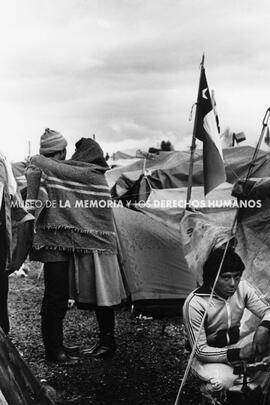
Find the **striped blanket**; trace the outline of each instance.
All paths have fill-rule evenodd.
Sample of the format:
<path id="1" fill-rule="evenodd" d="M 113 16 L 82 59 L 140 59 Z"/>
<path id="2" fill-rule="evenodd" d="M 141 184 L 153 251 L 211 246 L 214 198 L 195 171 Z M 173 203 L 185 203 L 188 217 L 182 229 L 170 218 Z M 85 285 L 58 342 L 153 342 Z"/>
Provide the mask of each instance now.
<path id="1" fill-rule="evenodd" d="M 110 191 L 106 182 L 103 168 L 96 165 L 71 160 L 67 161 L 60 161 L 39 156 L 34 156 L 27 171 L 28 195 L 28 205 L 35 208 L 36 225 L 33 245 L 34 249 L 49 249 L 87 253 L 94 251 L 109 253 L 116 253 L 116 237 L 112 215 Z"/>

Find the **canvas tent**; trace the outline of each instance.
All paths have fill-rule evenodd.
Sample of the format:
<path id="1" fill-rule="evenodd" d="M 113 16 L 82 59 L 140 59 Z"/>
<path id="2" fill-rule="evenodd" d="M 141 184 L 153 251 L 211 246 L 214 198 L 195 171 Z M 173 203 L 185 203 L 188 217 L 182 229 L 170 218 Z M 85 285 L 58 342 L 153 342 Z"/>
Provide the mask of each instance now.
<path id="1" fill-rule="evenodd" d="M 171 229 L 151 218 L 139 212 L 133 211 L 126 208 L 115 208 L 114 213 L 121 254 L 122 268 L 124 272 L 131 295 L 132 301 L 145 300 L 157 300 L 184 299 L 195 286 L 195 278 L 189 271 L 185 260 L 180 242 L 179 233 L 177 230 Z"/>
<path id="2" fill-rule="evenodd" d="M 131 294 L 132 301 L 143 300 L 163 300 L 184 299 L 196 287 L 195 275 L 191 273 L 184 256 L 180 233 L 180 222 L 184 212 L 183 208 L 167 206 L 167 202 L 177 201 L 185 197 L 186 189 L 165 189 L 161 190 L 152 190 L 146 205 L 136 204 L 137 211 L 126 208 L 115 208 L 114 213 L 117 232 L 119 238 L 122 257 L 122 266 Z M 205 208 L 201 210 L 220 224 L 228 225 L 232 222 L 235 212 L 235 208 Z M 232 200 L 236 200 L 231 195 L 232 186 L 228 184 L 218 189 L 214 190 L 208 198 Z M 203 188 L 197 186 L 195 196 L 197 198 L 203 198 Z M 163 204 L 157 205 L 160 201 Z"/>
<path id="3" fill-rule="evenodd" d="M 179 288 L 184 280 L 188 280 L 188 268 L 185 261 L 181 244 L 179 230 L 180 222 L 184 209 L 178 206 L 174 207 L 165 204 L 175 201 L 184 201 L 186 197 L 186 190 L 189 162 L 189 152 L 168 152 L 162 153 L 153 160 L 141 161 L 126 167 L 109 171 L 107 175 L 110 185 L 115 184 L 115 190 L 122 195 L 126 195 L 127 200 L 140 201 L 134 207 L 142 213 L 129 210 L 119 211 L 116 215 L 116 222 L 125 257 L 123 267 L 127 278 L 132 290 L 133 300 L 142 297 L 142 299 L 158 298 L 164 284 L 163 298 L 167 295 L 172 297 L 174 289 L 180 297 L 187 294 L 194 284 L 194 279 L 181 292 Z M 236 212 L 235 205 L 228 205 L 229 201 L 236 202 L 236 198 L 231 196 L 233 183 L 247 174 L 248 167 L 254 152 L 254 148 L 247 146 L 224 150 L 228 182 L 221 185 L 205 197 L 203 193 L 203 177 L 202 154 L 200 150 L 196 152 L 194 172 L 194 181 L 195 185 L 192 190 L 192 199 L 203 201 L 226 201 L 225 206 L 206 206 L 197 208 L 202 212 L 221 225 L 231 226 Z M 161 259 L 155 260 L 158 251 L 155 247 L 153 228 L 160 230 L 159 234 L 164 238 L 167 231 L 174 232 L 175 242 L 168 242 L 174 255 L 176 249 L 181 257 L 178 263 L 185 263 L 176 270 L 174 259 L 169 249 L 161 255 Z M 256 160 L 252 177 L 263 177 L 270 172 L 268 153 L 260 151 Z M 159 271 L 155 271 L 155 268 L 163 268 L 164 273 L 167 284 L 172 274 L 177 275 L 178 279 L 172 282 L 174 288 L 169 293 L 163 280 L 159 279 Z M 152 244 L 132 243 L 140 233 L 146 235 L 149 242 L 153 236 Z M 160 291 L 148 287 L 156 283 L 157 277 Z M 139 279 L 143 280 L 140 285 L 141 291 L 137 295 L 138 287 L 137 283 Z M 137 255 L 141 257 L 141 260 L 131 262 Z M 160 264 L 167 260 L 166 266 Z M 150 217 L 153 222 L 148 222 Z M 146 201 L 145 205 L 140 203 Z"/>
<path id="4" fill-rule="evenodd" d="M 120 151 L 116 151 L 118 152 L 113 153 L 112 157 L 109 158 L 107 162 L 109 166 L 114 168 L 116 167 L 120 167 L 129 165 L 135 163 L 138 159 L 135 157 L 128 154 L 124 153 Z"/>
<path id="5" fill-rule="evenodd" d="M 45 386 L 39 383 L 39 382 L 34 376 L 29 368 L 20 355 L 16 348 L 0 327 L 0 405 L 54 405 L 55 401 L 50 394 L 49 386 Z"/>
<path id="6" fill-rule="evenodd" d="M 240 221 L 238 225 L 237 232 L 238 245 L 237 246 L 238 251 L 246 265 L 245 278 L 256 285 L 265 295 L 270 302 L 270 288 L 269 265 L 270 239 L 270 177 L 261 179 L 248 181 L 247 186 L 249 189 L 249 195 L 243 195 L 243 184 L 236 184 L 234 188 L 234 194 L 240 198 L 244 198 L 250 200 L 257 200 L 261 201 L 261 206 L 253 208 L 240 210 Z"/>
<path id="7" fill-rule="evenodd" d="M 174 229 L 179 231 L 179 226 L 185 206 L 187 189 L 185 188 L 173 188 L 171 189 L 152 189 L 147 200 L 146 204 L 141 203 L 135 204 L 135 207 L 149 216 L 161 222 Z M 216 220 L 220 224 L 225 225 L 232 224 L 235 213 L 236 198 L 231 195 L 232 189 L 232 185 L 228 183 L 224 183 L 213 190 L 206 196 L 204 196 L 204 187 L 194 187 L 192 191 L 191 206 L 195 209 L 205 214 L 210 216 L 212 220 Z"/>

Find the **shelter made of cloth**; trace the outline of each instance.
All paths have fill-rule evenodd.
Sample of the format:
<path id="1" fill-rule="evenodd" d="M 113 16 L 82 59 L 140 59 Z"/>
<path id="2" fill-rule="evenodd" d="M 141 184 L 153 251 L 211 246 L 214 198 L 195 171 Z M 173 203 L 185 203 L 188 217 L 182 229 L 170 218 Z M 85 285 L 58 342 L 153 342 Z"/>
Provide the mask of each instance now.
<path id="1" fill-rule="evenodd" d="M 174 151 L 170 152 L 162 152 L 151 159 L 142 159 L 129 165 L 109 170 L 106 175 L 109 185 L 113 189 L 113 193 L 115 197 L 130 199 L 138 201 L 147 199 L 152 189 L 157 189 L 180 188 L 187 187 L 188 182 L 190 159 L 190 153 L 187 151 Z M 244 178 L 248 171 L 254 152 L 254 148 L 250 146 L 240 146 L 223 150 L 224 160 L 227 182 L 233 184 L 240 178 Z M 270 155 L 264 151 L 260 150 L 254 163 L 252 176 L 258 178 L 268 176 L 270 171 Z M 203 186 L 204 182 L 203 169 L 203 155 L 202 150 L 196 149 L 194 157 L 194 161 L 192 183 L 193 188 Z"/>
<path id="2" fill-rule="evenodd" d="M 270 177 L 259 179 L 250 179 L 244 184 L 242 180 L 236 183 L 233 190 L 233 195 L 240 199 L 257 202 L 261 204 L 248 208 L 241 208 L 239 212 L 238 221 L 237 232 L 236 236 L 238 241 L 237 249 L 245 264 L 246 268 L 244 273 L 244 277 L 259 288 L 270 302 L 270 272 L 269 267 L 270 245 Z"/>
<path id="3" fill-rule="evenodd" d="M 114 214 L 121 254 L 121 263 L 131 295 L 132 301 L 145 300 L 175 300 L 184 299 L 195 287 L 195 277 L 189 270 L 184 255 L 180 240 L 180 236 L 178 230 L 170 229 L 163 224 L 139 212 L 124 208 L 114 208 Z"/>

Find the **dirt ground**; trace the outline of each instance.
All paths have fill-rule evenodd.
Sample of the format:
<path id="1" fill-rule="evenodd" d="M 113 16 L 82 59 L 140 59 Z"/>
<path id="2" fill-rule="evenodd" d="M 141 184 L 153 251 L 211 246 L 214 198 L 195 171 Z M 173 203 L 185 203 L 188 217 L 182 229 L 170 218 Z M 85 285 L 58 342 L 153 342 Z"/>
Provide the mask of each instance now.
<path id="1" fill-rule="evenodd" d="M 130 308 L 121 308 L 116 311 L 116 327 L 117 351 L 112 360 L 94 360 L 88 357 L 82 357 L 79 364 L 67 367 L 49 366 L 44 362 L 44 355 L 40 331 L 40 317 L 39 312 L 43 291 L 43 279 L 39 271 L 33 271 L 25 278 L 19 278 L 11 277 L 10 282 L 9 305 L 11 328 L 11 339 L 37 378 L 55 388 L 57 392 L 57 403 L 64 404 L 84 405 L 88 404 L 97 405 L 163 405 L 174 404 L 187 361 L 187 355 L 184 348 L 183 326 L 181 322 L 179 308 L 179 317 L 170 318 L 152 319 L 139 318 L 131 315 Z M 67 343 L 75 343 L 83 347 L 95 342 L 98 335 L 98 330 L 93 312 L 72 309 L 68 312 L 65 323 L 65 339 Z M 201 399 L 196 381 L 189 376 L 180 405 L 194 404 L 201 405 Z"/>

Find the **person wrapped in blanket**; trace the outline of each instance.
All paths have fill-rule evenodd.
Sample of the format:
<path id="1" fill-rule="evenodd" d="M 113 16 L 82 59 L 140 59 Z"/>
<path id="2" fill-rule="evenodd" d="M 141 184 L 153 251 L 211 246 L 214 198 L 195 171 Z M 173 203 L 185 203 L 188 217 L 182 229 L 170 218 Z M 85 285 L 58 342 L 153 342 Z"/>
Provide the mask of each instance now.
<path id="1" fill-rule="evenodd" d="M 93 345 L 82 349 L 82 353 L 97 358 L 104 358 L 111 355 L 115 352 L 116 346 L 114 335 L 115 321 L 114 306 L 119 304 L 126 299 L 126 293 L 118 261 L 117 254 L 116 229 L 115 229 L 112 210 L 110 206 L 111 198 L 108 186 L 104 175 L 106 170 L 109 168 L 105 159 L 101 148 L 97 142 L 90 138 L 81 138 L 76 144 L 76 152 L 71 156 L 72 161 L 81 162 L 90 166 L 98 175 L 93 184 L 96 188 L 96 191 L 90 199 L 93 203 L 92 208 L 96 213 L 97 222 L 93 219 L 93 228 L 102 235 L 102 228 L 104 232 L 103 236 L 104 238 L 106 229 L 110 236 L 110 249 L 96 249 L 93 244 L 93 250 L 89 253 L 79 253 L 73 256 L 70 266 L 70 297 L 74 299 L 78 308 L 83 309 L 95 309 L 95 313 L 99 328 L 99 340 Z"/>
<path id="2" fill-rule="evenodd" d="M 230 245 L 225 256 L 215 288 L 213 298 L 200 334 L 191 368 L 193 374 L 201 380 L 201 393 L 206 398 L 213 398 L 233 388 L 237 382 L 238 375 L 234 375 L 232 363 L 242 360 L 249 362 L 256 361 L 268 356 L 270 352 L 270 304 L 263 298 L 261 293 L 247 282 L 241 279 L 245 267 L 241 259 Z M 200 326 L 202 321 L 216 276 L 224 254 L 224 248 L 221 247 L 211 251 L 203 267 L 203 285 L 189 294 L 183 306 L 183 318 L 189 344 L 192 348 L 198 336 Z M 248 331 L 243 334 L 244 329 L 241 321 L 245 309 L 249 310 L 260 319 L 260 323 L 255 332 Z M 254 384 L 263 384 L 264 377 L 261 372 Z"/>
<path id="3" fill-rule="evenodd" d="M 125 294 L 116 255 L 117 251 L 116 238 L 111 208 L 89 207 L 89 200 L 110 199 L 110 192 L 104 176 L 107 166 L 102 150 L 96 142 L 91 140 L 82 140 L 77 143 L 77 149 L 71 160 L 64 160 L 67 142 L 59 132 L 47 129 L 41 138 L 40 155 L 32 158 L 27 173 L 28 201 L 34 200 L 42 204 L 40 209 L 35 203 L 35 230 L 30 258 L 44 263 L 44 278 L 45 288 L 41 311 L 42 334 L 46 360 L 61 365 L 73 364 L 78 361 L 79 346 L 64 344 L 63 331 L 63 322 L 70 298 L 74 299 L 79 307 L 95 309 L 100 331 L 100 342 L 83 352 L 102 358 L 115 352 L 114 329 L 114 313 L 113 306 L 120 303 Z"/>
<path id="4" fill-rule="evenodd" d="M 10 329 L 8 311 L 8 303 L 9 275 L 16 270 L 20 268 L 26 258 L 32 242 L 32 230 L 34 217 L 26 211 L 17 189 L 17 185 L 13 175 L 11 165 L 6 158 L 0 151 L 0 326 L 7 335 Z"/>
<path id="5" fill-rule="evenodd" d="M 27 187 L 27 199 L 29 210 L 35 217 L 35 230 L 33 238 L 33 243 L 29 255 L 30 261 L 38 261 L 44 264 L 43 268 L 44 272 L 44 294 L 41 309 L 41 329 L 45 353 L 45 357 L 48 362 L 53 362 L 62 365 L 74 364 L 78 361 L 78 357 L 73 355 L 78 351 L 78 346 L 74 345 L 68 345 L 63 343 L 63 322 L 68 306 L 68 264 L 69 256 L 66 252 L 55 249 L 47 249 L 46 242 L 41 246 L 35 247 L 35 238 L 39 236 L 38 221 L 37 217 L 38 211 L 36 203 L 30 203 L 38 201 L 42 168 L 32 162 L 35 157 L 30 159 L 29 165 L 26 171 Z M 47 161 L 53 160 L 61 162 L 65 160 L 66 154 L 67 141 L 60 132 L 46 128 L 44 133 L 40 136 L 40 145 L 39 154 Z M 46 222 L 46 209 L 43 213 L 45 224 Z"/>

